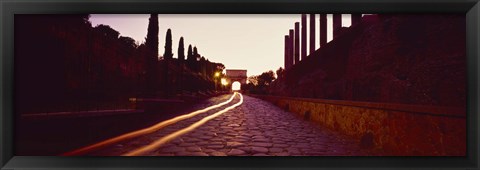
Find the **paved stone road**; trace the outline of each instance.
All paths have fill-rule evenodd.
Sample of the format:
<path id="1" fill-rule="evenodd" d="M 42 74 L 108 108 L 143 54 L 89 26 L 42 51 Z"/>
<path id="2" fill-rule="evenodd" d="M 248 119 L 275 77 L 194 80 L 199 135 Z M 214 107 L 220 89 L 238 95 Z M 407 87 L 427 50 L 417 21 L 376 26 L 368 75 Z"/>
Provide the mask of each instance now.
<path id="1" fill-rule="evenodd" d="M 208 122 L 196 129 L 175 139 L 156 149 L 145 154 L 155 156 L 273 156 L 323 156 L 360 155 L 374 155 L 374 153 L 367 150 L 360 149 L 358 142 L 336 133 L 303 120 L 292 113 L 286 112 L 268 102 L 255 98 L 244 95 L 244 103 L 237 107 Z M 151 134 L 140 137 L 130 141 L 123 142 L 90 154 L 91 155 L 120 155 L 137 148 L 147 145 L 156 140 L 171 133 L 188 126 L 204 117 L 212 114 L 239 101 L 238 95 L 231 103 L 221 107 L 187 120 L 181 121 Z M 230 95 L 217 96 L 196 107 L 203 108 L 210 104 L 214 104 L 222 102 L 228 99 Z"/>

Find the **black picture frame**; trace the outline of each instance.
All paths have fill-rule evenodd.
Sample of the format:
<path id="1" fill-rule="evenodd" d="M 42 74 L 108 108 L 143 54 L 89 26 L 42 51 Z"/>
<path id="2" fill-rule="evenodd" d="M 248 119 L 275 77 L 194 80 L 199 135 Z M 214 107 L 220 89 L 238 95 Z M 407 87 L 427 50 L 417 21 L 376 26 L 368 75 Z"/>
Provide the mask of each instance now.
<path id="1" fill-rule="evenodd" d="M 479 163 L 479 104 L 479 78 L 480 4 L 478 0 L 101 0 L 12 0 L 4 0 L 0 1 L 1 20 L 0 35 L 1 39 L 0 46 L 1 83 L 0 88 L 1 99 L 0 108 L 0 167 L 5 170 L 10 169 L 84 169 L 88 168 L 105 169 L 199 169 L 330 169 L 375 168 L 388 169 L 415 168 L 479 169 Z M 363 13 L 465 13 L 467 22 L 467 68 L 468 72 L 467 115 L 467 157 L 461 157 L 49 157 L 17 156 L 13 155 L 14 142 L 13 125 L 14 116 L 13 101 L 14 78 L 13 74 L 14 14 L 68 14 L 91 13 L 208 13 L 216 14 L 239 13 L 267 14 L 276 13 Z"/>

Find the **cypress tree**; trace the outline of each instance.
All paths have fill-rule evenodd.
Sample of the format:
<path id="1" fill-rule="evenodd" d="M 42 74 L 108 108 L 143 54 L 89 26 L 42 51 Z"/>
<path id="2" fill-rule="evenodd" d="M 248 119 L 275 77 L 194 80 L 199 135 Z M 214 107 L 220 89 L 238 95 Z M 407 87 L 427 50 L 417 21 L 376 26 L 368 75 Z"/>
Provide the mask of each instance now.
<path id="1" fill-rule="evenodd" d="M 206 60 L 204 56 L 203 55 L 200 59 L 200 65 L 199 63 L 200 67 L 200 73 L 203 74 L 201 75 L 205 77 L 207 76 L 206 71 Z"/>
<path id="2" fill-rule="evenodd" d="M 179 41 L 178 53 L 178 57 L 179 61 L 181 61 L 185 60 L 184 47 L 184 40 L 182 36 Z"/>
<path id="3" fill-rule="evenodd" d="M 187 55 L 187 59 L 188 61 L 192 61 L 193 55 L 191 43 L 188 48 Z"/>
<path id="4" fill-rule="evenodd" d="M 177 85 L 180 88 L 177 88 L 177 92 L 181 93 L 184 90 L 183 85 L 184 78 L 183 77 L 183 73 L 185 56 L 184 51 L 184 40 L 182 36 L 179 41 L 178 52 L 178 58 L 180 70 L 179 77 Z"/>
<path id="5" fill-rule="evenodd" d="M 187 55 L 187 63 L 188 69 L 189 67 L 192 71 L 193 69 L 194 63 L 193 58 L 192 45 L 190 44 L 188 48 Z"/>
<path id="6" fill-rule="evenodd" d="M 173 55 L 172 50 L 172 40 L 171 29 L 168 29 L 166 34 L 165 47 L 164 58 L 168 60 L 172 59 Z"/>
<path id="7" fill-rule="evenodd" d="M 195 59 L 195 61 L 197 61 L 199 57 L 199 56 L 196 46 L 193 48 L 193 56 Z"/>
<path id="8" fill-rule="evenodd" d="M 200 56 L 199 54 L 196 46 L 194 46 L 193 49 L 193 55 L 192 60 L 193 60 L 192 64 L 193 66 L 193 70 L 197 72 L 201 72 L 200 67 L 201 67 L 200 64 L 199 59 L 200 61 Z"/>
<path id="9" fill-rule="evenodd" d="M 152 96 L 154 95 L 156 91 L 157 81 L 157 73 L 158 51 L 158 35 L 159 27 L 158 18 L 158 14 L 151 14 L 149 20 L 148 30 L 145 44 L 146 48 L 146 56 L 145 54 L 146 60 L 146 91 L 145 95 L 148 96 Z"/>
<path id="10" fill-rule="evenodd" d="M 146 45 L 150 52 L 153 52 L 153 56 L 151 53 L 151 57 L 154 56 L 157 61 L 158 59 L 157 60 L 158 54 L 158 35 L 159 31 L 158 14 L 151 14 L 149 21 L 148 30 L 146 40 Z"/>

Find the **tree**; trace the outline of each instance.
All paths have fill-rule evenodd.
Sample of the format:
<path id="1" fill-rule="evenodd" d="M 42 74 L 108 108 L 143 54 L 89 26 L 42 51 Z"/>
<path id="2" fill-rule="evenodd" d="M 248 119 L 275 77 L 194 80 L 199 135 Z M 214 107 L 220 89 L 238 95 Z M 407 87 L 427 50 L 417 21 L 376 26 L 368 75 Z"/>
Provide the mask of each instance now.
<path id="1" fill-rule="evenodd" d="M 258 76 L 258 84 L 262 86 L 269 86 L 271 82 L 275 79 L 275 75 L 273 71 L 271 69 L 270 71 L 262 73 L 262 74 Z"/>
<path id="2" fill-rule="evenodd" d="M 284 77 L 284 72 L 285 70 L 281 67 L 276 71 L 277 79 L 281 79 L 280 78 Z"/>
<path id="3" fill-rule="evenodd" d="M 189 68 L 193 71 L 196 72 L 200 72 L 200 65 L 198 60 L 200 59 L 200 55 L 199 55 L 196 47 L 193 47 L 193 51 L 192 53 L 191 46 L 190 44 L 188 51 L 188 54 L 187 59 Z"/>
<path id="4" fill-rule="evenodd" d="M 145 43 L 148 49 L 154 54 L 157 59 L 158 57 L 158 41 L 159 43 L 158 36 L 159 31 L 158 18 L 158 14 L 151 14 L 149 21 L 148 30 L 146 39 L 146 43 Z"/>
<path id="5" fill-rule="evenodd" d="M 249 83 L 247 84 L 253 84 L 255 86 L 259 85 L 258 84 L 258 76 L 251 76 L 247 78 L 247 79 Z"/>
<path id="6" fill-rule="evenodd" d="M 193 56 L 192 45 L 190 44 L 188 48 L 187 55 L 187 66 L 192 70 L 194 70 L 195 61 Z"/>
<path id="7" fill-rule="evenodd" d="M 158 14 L 151 14 L 149 21 L 148 30 L 145 44 L 146 48 L 146 56 L 145 54 L 146 60 L 146 93 L 145 95 L 150 97 L 154 95 L 156 91 L 157 81 L 157 73 L 158 51 L 158 33 L 159 29 L 158 22 Z"/>
<path id="8" fill-rule="evenodd" d="M 172 50 L 172 40 L 171 29 L 168 29 L 166 35 L 165 46 L 165 50 L 164 55 L 163 55 L 166 60 L 168 60 L 172 59 L 173 55 Z"/>
<path id="9" fill-rule="evenodd" d="M 192 46 L 191 43 L 188 48 L 187 55 L 187 61 L 193 61 L 193 57 Z"/>
<path id="10" fill-rule="evenodd" d="M 216 69 L 220 71 L 221 72 L 227 67 L 223 66 L 225 65 L 221 63 L 215 63 L 216 67 Z"/>
<path id="11" fill-rule="evenodd" d="M 89 14 L 83 14 L 81 15 L 82 21 L 82 22 L 86 24 L 90 24 L 90 23 L 89 19 L 91 15 Z"/>
<path id="12" fill-rule="evenodd" d="M 270 71 L 262 73 L 261 75 L 253 76 L 248 77 L 247 79 L 249 83 L 247 85 L 246 89 L 248 89 L 251 93 L 258 94 L 268 94 L 268 90 L 267 90 L 270 85 L 275 78 L 275 74 L 271 69 Z"/>
<path id="13" fill-rule="evenodd" d="M 182 36 L 179 41 L 178 52 L 178 63 L 180 67 L 179 80 L 178 78 L 177 85 L 180 88 L 177 88 L 177 91 L 180 92 L 183 90 L 184 68 L 184 62 L 185 58 L 184 49 L 184 40 Z"/>
<path id="14" fill-rule="evenodd" d="M 67 15 L 51 17 L 50 16 L 49 20 L 53 20 L 51 19 L 58 21 L 57 23 L 62 25 L 64 27 L 72 27 L 76 29 L 81 28 L 79 27 L 87 28 L 84 26 L 91 27 L 91 22 L 89 21 L 90 15 L 91 14 L 78 14 L 80 15 L 74 14 L 76 15 Z"/>
<path id="15" fill-rule="evenodd" d="M 180 61 L 184 61 L 185 60 L 184 47 L 184 40 L 182 36 L 179 41 L 178 53 L 177 56 L 178 54 L 178 58 Z"/>
<path id="16" fill-rule="evenodd" d="M 120 36 L 119 38 L 119 42 L 120 41 L 125 45 L 128 47 L 131 47 L 136 48 L 137 46 L 136 42 L 135 41 L 135 40 L 130 37 L 128 37 Z"/>
<path id="17" fill-rule="evenodd" d="M 94 29 L 96 30 L 105 36 L 109 38 L 116 39 L 118 38 L 119 34 L 119 32 L 111 28 L 110 26 L 101 24 L 97 26 Z"/>
<path id="18" fill-rule="evenodd" d="M 198 61 L 200 57 L 200 56 L 198 52 L 196 45 L 193 49 L 193 56 L 196 62 L 197 61 Z"/>
<path id="19" fill-rule="evenodd" d="M 205 67 L 207 67 L 207 63 L 205 58 L 206 57 L 202 56 L 199 61 L 200 70 L 200 74 L 201 72 L 202 76 L 206 77 L 207 76 L 206 74 L 207 70 L 206 72 L 207 68 Z"/>

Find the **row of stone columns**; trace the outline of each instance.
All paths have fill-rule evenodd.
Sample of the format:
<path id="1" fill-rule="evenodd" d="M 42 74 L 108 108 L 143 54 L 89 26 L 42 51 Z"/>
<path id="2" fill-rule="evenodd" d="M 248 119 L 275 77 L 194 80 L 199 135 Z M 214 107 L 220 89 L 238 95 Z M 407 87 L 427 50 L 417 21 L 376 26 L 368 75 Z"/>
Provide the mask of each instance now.
<path id="1" fill-rule="evenodd" d="M 327 14 L 320 14 L 319 22 L 320 26 L 320 33 L 319 37 L 320 43 L 320 47 L 323 47 L 327 42 Z"/>
<path id="2" fill-rule="evenodd" d="M 307 38 L 307 16 L 306 14 L 302 14 L 301 17 L 301 59 L 304 59 L 307 55 L 307 46 L 306 48 L 307 41 L 306 36 Z"/>
<path id="3" fill-rule="evenodd" d="M 284 58 L 285 62 L 284 65 L 285 69 L 288 69 L 299 62 L 307 57 L 307 15 L 302 13 L 301 18 L 301 31 L 300 28 L 300 23 L 295 21 L 294 29 L 290 29 L 288 35 L 285 35 L 285 54 Z M 320 32 L 319 37 L 320 47 L 323 47 L 327 42 L 327 14 L 320 14 L 319 23 L 320 28 Z M 315 14 L 310 14 L 310 43 L 309 54 L 312 54 L 315 50 Z M 341 14 L 333 14 L 333 38 L 336 38 L 340 33 L 342 26 L 342 19 Z M 361 20 L 362 14 L 351 14 L 351 26 L 358 24 Z M 301 44 L 299 43 L 301 38 Z"/>
<path id="4" fill-rule="evenodd" d="M 342 23 L 341 18 L 342 20 L 341 14 L 333 14 L 333 39 L 335 39 L 338 35 L 342 26 Z"/>

